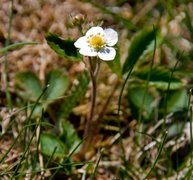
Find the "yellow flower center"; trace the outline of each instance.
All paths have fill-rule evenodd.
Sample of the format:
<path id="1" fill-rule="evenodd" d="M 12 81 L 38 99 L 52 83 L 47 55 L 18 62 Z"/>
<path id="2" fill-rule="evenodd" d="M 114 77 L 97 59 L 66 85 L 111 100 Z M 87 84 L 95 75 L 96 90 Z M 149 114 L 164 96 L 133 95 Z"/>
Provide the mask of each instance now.
<path id="1" fill-rule="evenodd" d="M 99 34 L 100 35 L 95 35 L 93 36 L 91 35 L 88 40 L 89 45 L 95 49 L 100 49 L 105 46 L 106 43 L 105 42 L 103 36 Z"/>

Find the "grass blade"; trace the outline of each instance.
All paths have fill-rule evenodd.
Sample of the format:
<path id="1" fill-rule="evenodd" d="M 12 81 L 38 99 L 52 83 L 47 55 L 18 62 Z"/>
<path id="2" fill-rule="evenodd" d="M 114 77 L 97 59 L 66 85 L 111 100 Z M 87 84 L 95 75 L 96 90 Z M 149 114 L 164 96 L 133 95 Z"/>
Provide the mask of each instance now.
<path id="1" fill-rule="evenodd" d="M 18 43 L 12 44 L 0 49 L 0 55 L 3 55 L 10 51 L 24 46 L 29 45 L 35 45 L 39 43 L 33 42 L 20 42 Z"/>

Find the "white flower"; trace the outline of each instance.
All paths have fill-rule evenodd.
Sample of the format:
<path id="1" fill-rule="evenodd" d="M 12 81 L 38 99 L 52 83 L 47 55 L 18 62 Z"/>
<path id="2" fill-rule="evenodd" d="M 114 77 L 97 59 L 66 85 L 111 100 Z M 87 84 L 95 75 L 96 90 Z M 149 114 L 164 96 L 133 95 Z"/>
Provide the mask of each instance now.
<path id="1" fill-rule="evenodd" d="M 102 28 L 98 26 L 90 28 L 86 33 L 85 36 L 81 37 L 74 43 L 75 47 L 80 48 L 79 53 L 85 56 L 97 56 L 101 59 L 105 61 L 109 61 L 114 59 L 116 54 L 116 52 L 114 48 L 111 46 L 113 46 L 117 43 L 118 39 L 118 33 L 112 29 L 111 28 L 105 29 Z"/>

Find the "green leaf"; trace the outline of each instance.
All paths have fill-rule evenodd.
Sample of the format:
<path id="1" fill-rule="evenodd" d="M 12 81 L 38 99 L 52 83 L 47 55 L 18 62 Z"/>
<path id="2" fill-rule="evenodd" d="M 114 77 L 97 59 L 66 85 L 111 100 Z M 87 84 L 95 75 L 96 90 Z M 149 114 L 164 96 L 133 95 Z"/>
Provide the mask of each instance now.
<path id="1" fill-rule="evenodd" d="M 159 89 L 163 90 L 167 90 L 169 82 L 170 82 L 170 90 L 173 90 L 182 88 L 183 86 L 182 82 L 177 78 L 173 76 L 172 78 L 171 75 L 171 71 L 163 67 L 157 67 L 153 69 L 152 68 L 151 75 L 149 81 L 149 86 L 154 86 Z M 136 72 L 132 74 L 142 80 L 147 80 L 149 74 L 150 68 L 144 68 L 146 69 L 142 69 L 140 72 Z"/>
<path id="2" fill-rule="evenodd" d="M 155 46 L 154 48 L 155 44 L 155 40 L 152 41 L 148 44 L 146 48 L 143 52 L 140 57 L 140 60 L 145 60 L 147 58 L 151 59 L 153 55 L 154 50 Z M 163 43 L 163 39 L 159 32 L 156 31 L 156 47 L 158 47 Z"/>
<path id="3" fill-rule="evenodd" d="M 0 55 L 2 55 L 8 52 L 9 51 L 14 50 L 14 49 L 22 47 L 26 45 L 35 45 L 38 43 L 34 42 L 20 42 L 18 43 L 12 44 L 1 49 L 0 50 Z"/>
<path id="4" fill-rule="evenodd" d="M 116 73 L 118 77 L 121 77 L 122 73 L 121 70 L 122 72 L 121 68 L 120 59 L 120 53 L 118 49 L 117 50 L 117 51 L 115 59 L 112 61 L 105 61 L 111 69 L 113 73 Z"/>
<path id="5" fill-rule="evenodd" d="M 188 97 L 187 92 L 186 90 L 179 90 L 175 91 L 172 91 L 170 92 L 168 97 L 167 98 L 167 112 L 172 112 L 182 109 L 187 108 Z"/>
<path id="6" fill-rule="evenodd" d="M 33 111 L 33 115 L 32 113 L 31 119 L 41 118 L 42 114 L 42 111 L 46 109 L 47 107 L 48 106 L 44 103 L 41 103 L 36 105 L 34 110 Z M 28 107 L 31 109 L 29 110 L 32 110 L 33 106 Z"/>
<path id="7" fill-rule="evenodd" d="M 128 70 L 134 66 L 140 58 L 141 56 L 150 44 L 154 41 L 155 37 L 155 30 L 144 30 L 142 31 L 134 37 L 129 48 L 128 55 L 125 62 L 123 66 L 123 74 L 127 72 L 128 72 Z"/>
<path id="8" fill-rule="evenodd" d="M 69 151 L 75 150 L 74 149 L 80 142 L 81 141 L 80 138 L 79 138 L 77 133 L 72 124 L 68 121 L 64 120 L 65 121 L 61 121 L 61 125 L 63 130 L 61 138 L 65 143 L 65 144 L 67 147 Z"/>
<path id="9" fill-rule="evenodd" d="M 150 92 L 146 92 L 144 87 L 140 86 L 132 86 L 134 87 L 129 87 L 128 91 L 128 95 L 129 101 L 130 102 L 132 106 L 131 109 L 135 118 L 138 118 L 140 111 L 140 107 L 141 109 L 143 106 L 142 112 L 142 116 L 143 114 L 144 120 L 145 120 L 149 119 L 152 114 L 155 107 L 155 103 L 153 103 L 155 98 L 154 97 Z M 146 93 L 145 96 L 144 102 L 143 103 L 144 93 Z"/>
<path id="10" fill-rule="evenodd" d="M 161 90 L 167 90 L 168 88 L 168 83 L 166 82 L 160 81 L 156 81 L 158 82 L 151 82 L 150 81 L 149 86 L 153 86 Z M 170 90 L 174 90 L 182 88 L 183 86 L 181 82 L 171 82 L 170 85 Z"/>
<path id="11" fill-rule="evenodd" d="M 49 100 L 53 100 L 58 98 L 63 95 L 67 88 L 69 83 L 69 80 L 67 76 L 65 75 L 64 74 L 62 70 L 56 69 L 58 70 L 53 70 L 48 73 L 46 79 L 46 85 L 50 85 L 49 86 L 46 92 L 45 91 L 44 99 Z"/>
<path id="12" fill-rule="evenodd" d="M 86 92 L 89 82 L 89 77 L 86 71 L 78 76 L 78 80 L 79 84 L 72 87 L 71 93 L 69 94 L 65 100 L 65 101 L 61 106 L 58 115 L 57 115 L 59 119 L 64 119 L 68 117 L 72 110 L 80 99 Z"/>
<path id="13" fill-rule="evenodd" d="M 77 49 L 74 45 L 74 41 L 68 40 L 64 40 L 58 37 L 56 34 L 48 33 L 45 38 L 46 38 L 48 44 L 56 53 L 62 57 L 67 57 L 65 56 L 74 57 L 70 59 L 73 60 L 78 60 L 73 58 L 79 58 L 78 54 Z"/>
<path id="14" fill-rule="evenodd" d="M 62 141 L 53 135 L 49 134 L 41 134 L 40 138 L 41 150 L 44 155 L 51 156 L 55 150 L 54 157 L 61 157 L 61 158 L 65 156 L 67 152 L 67 149 Z"/>
<path id="15" fill-rule="evenodd" d="M 21 72 L 16 75 L 15 84 L 16 89 L 19 95 L 23 98 L 27 100 L 31 100 L 35 101 L 40 95 L 42 92 L 41 84 L 38 78 L 34 73 L 30 72 Z"/>

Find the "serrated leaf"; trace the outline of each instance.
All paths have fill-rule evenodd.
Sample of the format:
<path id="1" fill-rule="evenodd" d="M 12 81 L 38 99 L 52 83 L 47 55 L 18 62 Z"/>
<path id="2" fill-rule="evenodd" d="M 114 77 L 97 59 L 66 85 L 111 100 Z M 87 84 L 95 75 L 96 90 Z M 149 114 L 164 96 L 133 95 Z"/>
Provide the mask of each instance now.
<path id="1" fill-rule="evenodd" d="M 154 41 L 155 37 L 155 30 L 144 30 L 142 31 L 136 35 L 132 41 L 128 51 L 128 57 L 127 57 L 125 62 L 123 66 L 123 74 L 127 72 L 130 68 L 134 66 L 140 58 L 140 57 L 151 43 Z"/>
<path id="2" fill-rule="evenodd" d="M 2 55 L 8 52 L 9 51 L 22 47 L 28 45 L 35 45 L 38 43 L 34 42 L 18 42 L 20 43 L 15 43 L 0 49 L 0 55 Z"/>
<path id="3" fill-rule="evenodd" d="M 65 100 L 65 101 L 61 106 L 58 115 L 57 115 L 59 119 L 64 119 L 68 117 L 72 110 L 80 99 L 86 92 L 89 82 L 89 77 L 86 71 L 78 76 L 78 85 L 73 86 L 71 92 Z"/>
<path id="4" fill-rule="evenodd" d="M 51 156 L 55 150 L 54 157 L 62 157 L 60 158 L 64 157 L 67 152 L 67 149 L 62 141 L 53 135 L 49 134 L 41 134 L 40 138 L 41 150 L 44 155 Z"/>
<path id="5" fill-rule="evenodd" d="M 112 72 L 117 74 L 118 77 L 121 77 L 122 71 L 120 61 L 120 53 L 118 49 L 117 50 L 117 51 L 115 59 L 112 61 L 105 61 L 108 65 L 112 71 Z"/>
<path id="6" fill-rule="evenodd" d="M 152 69 L 149 81 L 149 86 L 154 86 L 159 89 L 163 90 L 167 90 L 169 82 L 170 82 L 170 90 L 173 90 L 182 88 L 183 86 L 182 82 L 177 78 L 173 76 L 172 78 L 171 75 L 171 71 L 167 70 L 169 69 L 158 67 L 160 68 L 156 67 L 157 68 Z M 145 68 L 147 69 L 144 69 L 139 72 L 135 72 L 133 75 L 143 80 L 147 80 L 150 70 L 150 68 Z"/>
<path id="7" fill-rule="evenodd" d="M 69 79 L 68 78 L 62 71 L 63 70 L 56 69 L 58 70 L 53 70 L 48 73 L 46 79 L 46 85 L 50 85 L 49 86 L 46 92 L 45 91 L 44 99 L 49 100 L 53 100 L 58 98 L 63 95 L 67 88 L 69 83 Z"/>
<path id="8" fill-rule="evenodd" d="M 45 38 L 46 38 L 48 44 L 56 53 L 62 57 L 67 57 L 65 56 L 74 57 L 72 58 L 70 59 L 72 60 L 77 60 L 78 56 L 79 58 L 78 54 L 77 49 L 74 45 L 74 41 L 68 40 L 64 40 L 58 37 L 56 34 L 48 33 Z"/>
<path id="9" fill-rule="evenodd" d="M 35 101 L 40 95 L 42 92 L 41 84 L 38 78 L 34 73 L 30 72 L 21 72 L 16 75 L 15 84 L 16 87 L 19 95 L 23 98 L 27 100 L 31 100 Z"/>
<path id="10" fill-rule="evenodd" d="M 61 138 L 65 143 L 65 144 L 70 152 L 71 151 L 80 143 L 80 138 L 79 138 L 77 133 L 72 124 L 68 121 L 64 120 L 65 121 L 61 121 L 61 125 L 63 130 Z"/>
<path id="11" fill-rule="evenodd" d="M 128 90 L 128 95 L 129 101 L 132 105 L 131 109 L 134 114 L 132 115 L 137 116 L 134 118 L 138 118 L 140 110 L 140 108 L 142 108 L 143 106 L 142 113 L 142 114 L 145 120 L 149 119 L 152 114 L 153 111 L 155 106 L 154 99 L 155 99 L 153 95 L 148 92 L 146 92 L 144 87 L 140 86 L 135 86 L 133 87 L 129 87 Z M 146 93 L 145 96 L 144 102 L 143 103 L 144 93 Z"/>

